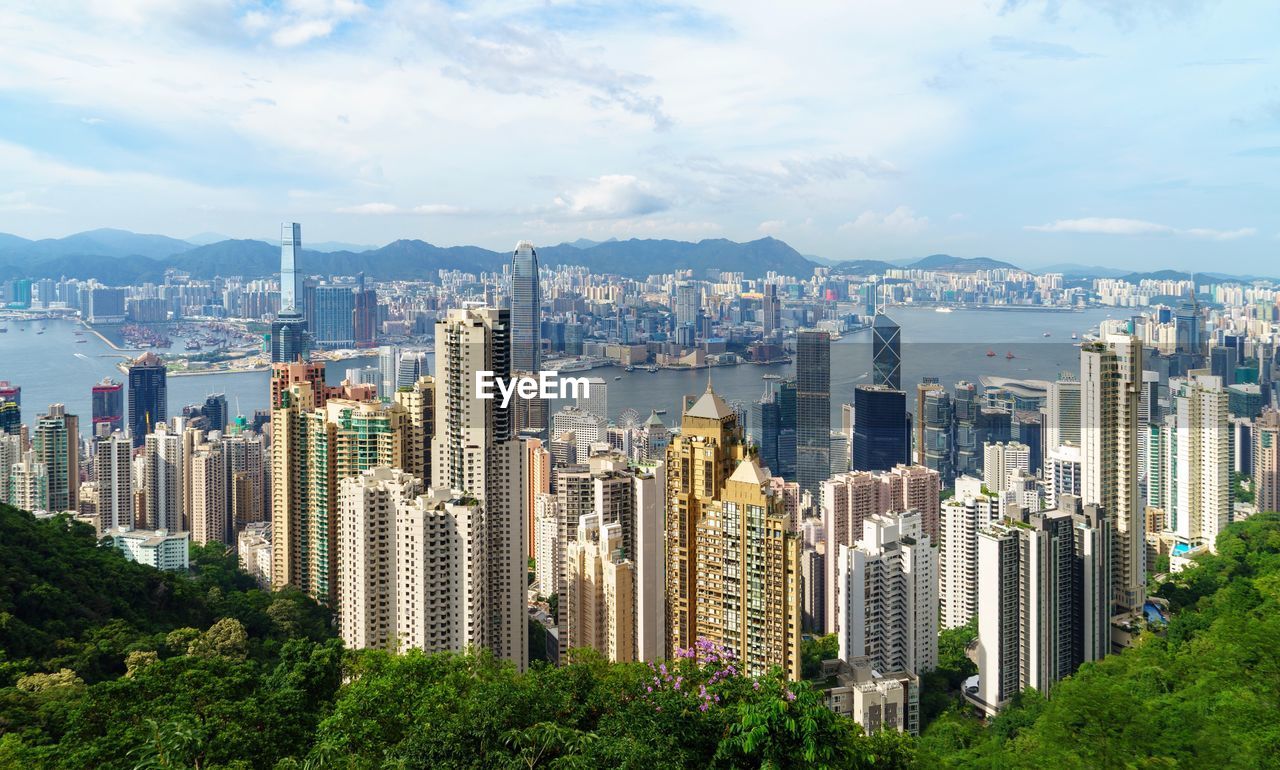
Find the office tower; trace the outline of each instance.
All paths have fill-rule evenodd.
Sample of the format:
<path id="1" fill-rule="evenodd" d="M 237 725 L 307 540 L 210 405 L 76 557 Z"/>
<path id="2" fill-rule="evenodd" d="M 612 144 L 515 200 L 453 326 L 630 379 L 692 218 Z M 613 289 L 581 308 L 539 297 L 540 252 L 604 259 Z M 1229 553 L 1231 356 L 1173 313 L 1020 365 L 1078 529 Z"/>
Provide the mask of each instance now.
<path id="1" fill-rule="evenodd" d="M 680 433 L 672 437 L 666 456 L 666 500 L 665 539 L 667 639 L 665 657 L 673 658 L 677 649 L 693 648 L 699 633 L 697 621 L 700 590 L 697 581 L 698 525 L 738 465 L 748 454 L 748 447 L 736 414 L 711 388 L 709 381 L 707 391 L 683 413 Z"/>
<path id="2" fill-rule="evenodd" d="M 406 457 L 401 468 L 426 483 L 432 478 L 432 443 L 435 431 L 435 377 L 421 376 L 412 384 L 396 391 L 392 400 L 407 411 L 409 433 Z"/>
<path id="3" fill-rule="evenodd" d="M 1058 500 L 1063 495 L 1081 496 L 1083 492 L 1081 451 L 1079 446 L 1063 445 L 1050 451 L 1046 460 L 1044 475 L 1046 486 L 1046 502 L 1049 508 L 1054 509 L 1058 508 Z"/>
<path id="4" fill-rule="evenodd" d="M 17 402 L 5 400 L 0 397 L 0 430 L 4 431 L 8 433 L 16 434 L 20 432 L 22 428 L 22 422 L 20 406 Z"/>
<path id="5" fill-rule="evenodd" d="M 93 386 L 91 394 L 92 435 L 102 435 L 125 430 L 124 389 L 123 384 L 105 377 L 101 382 Z"/>
<path id="6" fill-rule="evenodd" d="M 1099 659 L 1110 651 L 1111 568 L 1111 520 L 1095 505 L 1080 506 L 1076 497 L 1064 496 L 1059 510 L 1028 514 L 1019 510 L 1012 519 L 984 527 L 978 534 L 979 697 L 989 715 L 1004 706 L 1015 694 L 1030 686 L 1048 696 L 1057 682 L 1075 672 L 1082 663 Z"/>
<path id="7" fill-rule="evenodd" d="M 908 671 L 919 675 L 936 669 L 938 652 L 938 558 L 928 535 L 924 533 L 918 512 L 909 511 L 897 514 L 869 516 L 864 522 L 863 534 L 855 546 L 837 545 L 836 602 L 841 610 L 837 623 L 840 657 L 845 660 L 869 657 L 875 669 L 882 671 Z"/>
<path id="8" fill-rule="evenodd" d="M 168 423 L 160 423 L 144 439 L 142 490 L 145 496 L 146 514 L 146 528 L 173 532 L 184 531 L 183 486 L 184 475 L 182 445 L 182 435 L 172 429 Z"/>
<path id="9" fill-rule="evenodd" d="M 1116 604 L 1123 609 L 1140 610 L 1145 600 L 1145 554 L 1141 494 L 1137 472 L 1139 391 L 1142 369 L 1142 347 L 1139 339 L 1108 331 L 1101 341 L 1086 343 L 1081 348 L 1081 450 L 1083 501 L 1102 506 L 1111 522 L 1116 542 L 1112 562 L 1114 572 L 1111 581 Z"/>
<path id="10" fill-rule="evenodd" d="M 48 488 L 48 510 L 58 512 L 78 509 L 80 473 L 78 417 L 67 414 L 63 404 L 51 404 L 48 413 L 38 417 L 32 437 L 32 447 L 38 460 L 45 465 Z"/>
<path id="11" fill-rule="evenodd" d="M 854 416 L 851 465 L 853 470 L 888 470 L 899 464 L 909 462 L 910 428 L 906 407 L 905 393 L 884 386 L 870 385 L 855 386 L 854 397 Z"/>
<path id="12" fill-rule="evenodd" d="M 921 426 L 920 432 L 921 442 L 917 448 L 921 457 L 921 464 L 939 473 L 944 485 L 949 486 L 955 479 L 954 410 L 950 394 L 940 387 L 923 390 L 922 409 L 917 418 Z"/>
<path id="13" fill-rule="evenodd" d="M 527 664 L 527 616 L 525 601 L 528 548 L 527 518 L 523 506 L 526 480 L 523 448 L 515 435 L 509 413 L 497 399 L 478 399 L 473 371 L 487 370 L 504 379 L 511 376 L 509 311 L 490 308 L 455 309 L 436 324 L 437 385 L 436 390 L 436 434 L 432 446 L 433 490 L 459 490 L 478 500 L 476 529 L 478 561 L 469 567 L 482 586 L 487 605 L 481 627 L 483 645 L 523 670 Z"/>
<path id="14" fill-rule="evenodd" d="M 541 296 L 538 258 L 532 242 L 522 240 L 518 242 L 513 253 L 511 265 L 511 370 L 533 373 L 541 371 Z"/>
<path id="15" fill-rule="evenodd" d="M 924 451 L 926 444 L 924 433 L 925 427 L 926 400 L 929 394 L 940 391 L 945 392 L 938 378 L 933 376 L 924 376 L 916 388 L 916 414 L 918 418 L 914 425 L 916 433 L 914 438 L 913 461 L 919 464 L 924 464 Z M 852 415 L 848 420 L 852 421 Z M 847 405 L 851 409 L 851 405 Z"/>
<path id="16" fill-rule="evenodd" d="M 1229 420 L 1230 447 L 1230 471 L 1237 474 L 1253 477 L 1254 420 L 1231 416 Z"/>
<path id="17" fill-rule="evenodd" d="M 1024 444 L 1013 442 L 1005 443 L 985 443 L 984 448 L 983 480 L 986 487 L 994 493 L 1001 493 L 1010 488 L 1010 480 L 1018 475 L 1030 473 L 1030 448 Z"/>
<path id="18" fill-rule="evenodd" d="M 310 318 L 314 342 L 321 347 L 332 348 L 352 348 L 355 344 L 354 314 L 355 310 L 355 293 L 350 285 L 320 285 L 315 288 L 314 317 Z"/>
<path id="19" fill-rule="evenodd" d="M 641 430 L 641 439 L 639 443 L 639 460 L 646 462 L 660 462 L 665 460 L 667 447 L 671 439 L 671 433 L 655 410 L 645 422 Z"/>
<path id="20" fill-rule="evenodd" d="M 400 349 L 393 345 L 384 345 L 379 348 L 378 365 L 380 380 L 378 385 L 380 396 L 389 400 L 398 387 L 399 363 Z"/>
<path id="21" fill-rule="evenodd" d="M 873 384 L 887 387 L 896 390 L 901 390 L 901 372 L 900 327 L 883 312 L 879 312 L 873 317 L 872 326 L 873 357 L 872 362 Z"/>
<path id="22" fill-rule="evenodd" d="M 805 330 L 798 333 L 796 347 L 796 478 L 802 490 L 816 496 L 820 493 L 820 483 L 830 476 L 830 436 L 831 422 L 830 399 L 830 337 L 826 331 Z"/>
<path id="23" fill-rule="evenodd" d="M 676 287 L 676 302 L 675 311 L 677 327 L 690 327 L 695 326 L 701 310 L 701 288 L 698 284 L 682 283 Z"/>
<path id="24" fill-rule="evenodd" d="M 1163 509 L 1167 530 L 1179 542 L 1194 547 L 1207 544 L 1211 550 L 1219 533 L 1230 520 L 1231 492 L 1230 463 L 1230 438 L 1226 395 L 1217 376 L 1194 374 L 1186 378 L 1170 379 L 1170 409 L 1163 422 L 1150 424 L 1148 504 Z"/>
<path id="25" fill-rule="evenodd" d="M 189 470 L 190 486 L 190 506 L 186 513 L 189 521 L 192 541 L 201 544 L 216 542 L 231 544 L 233 540 L 228 521 L 229 497 L 226 457 L 220 440 L 208 440 L 196 445 L 190 456 Z"/>
<path id="26" fill-rule="evenodd" d="M 761 464 L 770 469 L 773 475 L 792 479 L 796 479 L 796 385 L 794 381 L 783 380 L 775 375 L 765 375 L 765 390 L 760 400 L 751 404 L 747 425 L 749 439 L 758 447 Z"/>
<path id="27" fill-rule="evenodd" d="M 600 416 L 576 406 L 568 406 L 552 415 L 552 434 L 561 435 L 571 431 L 575 437 L 575 456 L 574 463 L 586 463 L 591 454 L 591 446 L 606 441 L 607 421 Z"/>
<path id="28" fill-rule="evenodd" d="M 222 447 L 229 483 L 228 492 L 228 506 L 230 533 L 233 536 L 247 525 L 265 521 L 269 506 L 265 471 L 267 460 L 262 437 L 246 430 L 222 439 Z"/>
<path id="29" fill-rule="evenodd" d="M 1072 373 L 1063 373 L 1050 387 L 1046 399 L 1045 442 L 1046 454 L 1058 447 L 1064 445 L 1081 446 L 1081 383 Z"/>
<path id="30" fill-rule="evenodd" d="M 777 294 L 777 284 L 769 283 L 763 287 L 763 294 L 761 302 L 761 315 L 762 339 L 767 342 L 773 340 L 781 330 L 781 304 Z"/>
<path id="31" fill-rule="evenodd" d="M 800 679 L 800 543 L 790 524 L 783 501 L 770 482 L 770 475 L 753 456 L 740 462 L 715 499 L 705 506 L 695 529 L 695 574 L 698 590 L 694 622 L 696 636 L 730 648 L 750 675 L 761 676 L 777 665 L 792 680 Z"/>
<path id="32" fill-rule="evenodd" d="M 395 384 L 397 390 L 404 387 L 410 387 L 421 378 L 430 374 L 427 355 L 425 351 L 403 351 L 399 359 Z"/>
<path id="33" fill-rule="evenodd" d="M 93 463 L 93 478 L 96 488 L 99 523 L 98 530 L 102 532 L 113 529 L 131 529 L 134 525 L 131 443 L 122 432 L 116 431 L 111 434 L 96 439 Z"/>
<path id="34" fill-rule="evenodd" d="M 354 344 L 358 348 L 372 347 L 376 339 L 378 319 L 378 302 L 376 289 L 365 284 L 365 277 L 362 272 L 357 278 L 357 283 L 353 293 L 352 327 Z"/>
<path id="35" fill-rule="evenodd" d="M 47 466 L 39 460 L 35 452 L 30 450 L 22 453 L 20 460 L 12 465 L 10 470 L 8 496 L 10 505 L 21 510 L 33 512 L 45 512 L 49 510 L 49 491 Z"/>
<path id="36" fill-rule="evenodd" d="M 205 430 L 225 432 L 229 421 L 228 406 L 226 396 L 220 393 L 207 396 L 200 412 L 206 421 Z"/>
<path id="37" fill-rule="evenodd" d="M 1204 317 L 1193 288 L 1188 290 L 1188 295 L 1178 306 L 1175 312 L 1176 353 L 1190 357 L 1191 367 L 1197 367 L 1202 364 L 1207 353 L 1208 342 L 1204 329 Z"/>
<path id="38" fill-rule="evenodd" d="M 336 582 L 338 633 L 349 649 L 379 648 L 395 650 L 399 640 L 397 630 L 399 570 L 409 574 L 428 573 L 436 566 L 433 561 L 397 563 L 397 557 L 408 544 L 398 543 L 397 515 L 401 505 L 411 504 L 423 489 L 422 482 L 410 474 L 384 467 L 376 467 L 340 481 L 337 519 L 338 551 Z M 431 595 L 410 593 L 405 598 L 409 604 L 431 602 Z"/>
<path id="39" fill-rule="evenodd" d="M 129 432 L 135 448 L 143 445 L 146 436 L 154 430 L 156 425 L 167 420 L 167 399 L 166 368 L 160 358 L 153 353 L 147 352 L 131 363 L 128 370 L 128 418 Z"/>
<path id="40" fill-rule="evenodd" d="M 299 223 L 282 223 L 281 230 L 280 309 L 272 323 L 270 332 L 271 358 L 272 363 L 290 363 L 306 360 L 310 352 L 311 342 L 304 306 L 302 278 L 299 269 L 301 250 L 301 227 Z"/>
<path id="41" fill-rule="evenodd" d="M 635 661 L 635 608 L 634 603 L 635 575 L 634 564 L 625 556 L 621 523 L 602 524 L 599 512 L 581 516 L 575 541 L 568 546 L 566 555 L 567 591 L 561 600 L 563 637 L 566 649 L 585 647 L 594 649 L 613 662 Z"/>
<path id="42" fill-rule="evenodd" d="M 597 416 L 607 422 L 609 418 L 608 405 L 607 383 L 603 378 L 595 377 L 589 377 L 585 388 L 580 388 L 575 400 L 575 404 L 579 409 Z"/>
<path id="43" fill-rule="evenodd" d="M 955 476 L 980 474 L 982 458 L 981 441 L 978 434 L 979 395 L 976 387 L 973 383 L 961 380 L 954 385 L 952 403 L 954 418 L 954 440 Z"/>
<path id="44" fill-rule="evenodd" d="M 1256 507 L 1259 512 L 1280 511 L 1280 412 L 1275 409 L 1266 409 L 1255 423 L 1254 428 L 1252 457 Z"/>

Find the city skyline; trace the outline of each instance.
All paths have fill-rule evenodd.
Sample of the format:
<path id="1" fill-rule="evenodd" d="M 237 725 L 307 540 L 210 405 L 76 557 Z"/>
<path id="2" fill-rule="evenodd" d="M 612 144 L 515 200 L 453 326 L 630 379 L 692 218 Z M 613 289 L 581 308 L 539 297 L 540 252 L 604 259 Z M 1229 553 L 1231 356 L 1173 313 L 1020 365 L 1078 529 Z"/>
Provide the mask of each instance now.
<path id="1" fill-rule="evenodd" d="M 710 3 L 611 8 L 593 3 L 445 5 L 338 3 L 204 3 L 171 8 L 120 2 L 71 15 L 55 6 L 13 6 L 0 10 L 0 29 L 9 30 L 0 88 L 0 168 L 13 182 L 0 201 L 0 231 L 38 239 L 106 225 L 186 237 L 208 232 L 258 238 L 285 217 L 313 222 L 311 241 L 374 244 L 399 236 L 502 250 L 533 232 L 535 242 L 636 237 L 752 239 L 769 233 L 823 259 L 905 259 L 938 252 L 1002 259 L 1034 268 L 1063 262 L 1190 269 L 1207 259 L 1229 258 L 1241 273 L 1263 272 L 1280 226 L 1266 205 L 1278 139 L 1267 82 L 1274 78 L 1265 7 L 1246 13 L 1210 4 L 994 3 L 974 9 L 936 2 L 906 21 L 888 4 L 814 6 L 770 14 Z M 1180 121 L 1176 134 L 1158 127 Z"/>

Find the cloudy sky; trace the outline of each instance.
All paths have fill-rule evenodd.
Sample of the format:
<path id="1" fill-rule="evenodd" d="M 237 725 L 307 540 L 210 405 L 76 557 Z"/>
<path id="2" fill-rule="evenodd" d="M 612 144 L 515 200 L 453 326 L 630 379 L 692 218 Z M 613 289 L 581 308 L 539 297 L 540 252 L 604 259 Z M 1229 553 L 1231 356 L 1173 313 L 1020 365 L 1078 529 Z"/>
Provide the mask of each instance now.
<path id="1" fill-rule="evenodd" d="M 1276 44 L 1280 7 L 1273 3 L 1118 0 L 963 0 L 764 2 L 721 0 L 694 3 L 509 0 L 488 3 L 351 0 L 9 0 L 0 10 L 0 230 L 47 238 L 104 225 L 184 237 L 203 232 L 271 239 L 286 218 L 302 221 L 306 240 L 380 244 L 402 236 L 507 249 L 520 237 L 549 244 L 581 237 L 782 238 L 804 253 L 830 258 L 910 258 L 936 252 L 1002 258 L 1032 267 L 1060 262 L 1274 272 L 1280 231 L 1275 182 L 1280 168 L 1280 84 Z"/>

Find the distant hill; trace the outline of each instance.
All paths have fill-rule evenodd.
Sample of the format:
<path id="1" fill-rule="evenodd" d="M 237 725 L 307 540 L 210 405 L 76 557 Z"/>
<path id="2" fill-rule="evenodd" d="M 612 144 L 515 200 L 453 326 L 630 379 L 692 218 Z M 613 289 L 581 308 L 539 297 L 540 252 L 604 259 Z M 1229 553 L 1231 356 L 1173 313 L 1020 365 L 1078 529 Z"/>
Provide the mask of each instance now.
<path id="1" fill-rule="evenodd" d="M 839 262 L 832 266 L 833 272 L 842 275 L 875 275 L 882 274 L 887 270 L 900 268 L 901 266 L 880 260 L 858 259 Z"/>
<path id="2" fill-rule="evenodd" d="M 167 257 L 190 250 L 193 246 L 189 242 L 161 235 L 141 234 L 115 229 L 99 229 L 74 234 L 63 238 L 30 241 L 14 249 L 9 255 L 38 261 L 69 256 L 129 257 L 139 256 L 155 259 Z"/>
<path id="3" fill-rule="evenodd" d="M 706 277 L 708 268 L 742 272 L 748 277 L 760 277 L 770 271 L 800 277 L 810 276 L 817 265 L 784 242 L 769 236 L 753 241 L 740 243 L 724 239 L 707 239 L 695 243 L 661 239 L 634 239 L 604 242 L 585 249 L 562 245 L 538 249 L 539 259 L 545 265 L 580 265 L 598 273 L 611 273 L 638 278 L 690 268 L 698 278 Z"/>
<path id="4" fill-rule="evenodd" d="M 954 272 L 973 272 L 978 270 L 1001 269 L 1020 269 L 1010 263 L 983 257 L 964 258 L 943 254 L 933 254 L 909 264 L 908 268 Z"/>

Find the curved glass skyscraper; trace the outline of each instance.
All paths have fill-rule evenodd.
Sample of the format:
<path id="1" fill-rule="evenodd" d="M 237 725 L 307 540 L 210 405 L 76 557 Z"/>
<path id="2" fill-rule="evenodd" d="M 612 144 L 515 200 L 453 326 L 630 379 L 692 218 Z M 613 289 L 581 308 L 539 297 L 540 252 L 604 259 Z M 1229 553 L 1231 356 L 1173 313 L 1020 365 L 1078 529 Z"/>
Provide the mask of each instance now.
<path id="1" fill-rule="evenodd" d="M 533 244 L 528 241 L 521 241 L 516 245 L 512 260 L 511 283 L 511 367 L 513 371 L 535 372 L 540 371 L 541 357 L 540 307 L 541 303 L 538 260 Z"/>

